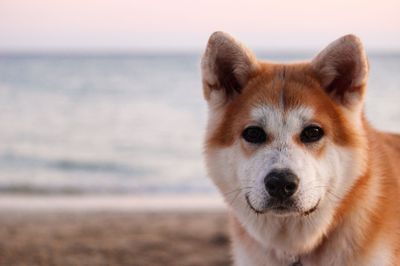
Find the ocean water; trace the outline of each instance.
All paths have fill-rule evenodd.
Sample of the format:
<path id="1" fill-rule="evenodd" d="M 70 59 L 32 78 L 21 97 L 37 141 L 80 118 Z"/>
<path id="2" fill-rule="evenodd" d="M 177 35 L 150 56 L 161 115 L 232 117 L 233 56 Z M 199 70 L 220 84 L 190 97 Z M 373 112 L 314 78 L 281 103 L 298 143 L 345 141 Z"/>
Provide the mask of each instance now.
<path id="1" fill-rule="evenodd" d="M 163 54 L 136 55 L 132 54 L 101 55 L 69 54 L 38 55 L 32 54 L 1 54 L 0 62 L 0 192 L 37 193 L 128 193 L 135 194 L 158 193 L 216 193 L 206 174 L 202 158 L 202 146 L 206 117 L 206 106 L 202 96 L 198 54 L 167 55 Z M 400 55 L 374 55 L 370 56 L 371 71 L 366 111 L 370 120 L 377 128 L 400 132 Z M 258 53 L 263 58 L 285 61 L 307 59 L 311 55 L 291 53 Z"/>

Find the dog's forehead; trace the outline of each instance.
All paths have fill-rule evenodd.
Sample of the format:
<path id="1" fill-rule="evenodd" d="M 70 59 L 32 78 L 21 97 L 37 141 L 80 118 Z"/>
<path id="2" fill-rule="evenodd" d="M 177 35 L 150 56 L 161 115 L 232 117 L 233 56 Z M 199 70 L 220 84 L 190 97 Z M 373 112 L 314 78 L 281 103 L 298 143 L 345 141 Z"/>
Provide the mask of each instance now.
<path id="1" fill-rule="evenodd" d="M 265 103 L 254 106 L 250 112 L 251 120 L 264 127 L 270 132 L 276 131 L 277 133 L 283 130 L 291 131 L 295 131 L 303 127 L 313 119 L 314 115 L 314 109 L 310 106 L 298 106 L 295 108 L 285 109 L 282 107 Z"/>
<path id="2" fill-rule="evenodd" d="M 326 134 L 332 136 L 335 142 L 345 145 L 350 145 L 352 132 L 339 108 L 335 106 L 331 99 L 320 87 L 319 83 L 308 76 L 307 72 L 301 71 L 303 67 L 298 70 L 296 66 L 288 67 L 279 66 L 272 69 L 268 68 L 251 78 L 242 92 L 232 99 L 225 105 L 223 105 L 223 112 L 217 113 L 218 119 L 210 120 L 215 130 L 210 131 L 207 140 L 208 147 L 213 147 L 228 146 L 234 144 L 236 139 L 241 136 L 243 129 L 251 124 L 258 124 L 266 129 L 269 133 L 276 134 L 282 134 L 282 132 L 287 132 L 286 137 L 297 133 L 308 124 L 316 123 L 322 126 Z"/>
<path id="3" fill-rule="evenodd" d="M 292 67 L 286 66 L 288 67 L 281 66 L 266 70 L 261 72 L 250 80 L 243 93 L 241 100 L 246 101 L 246 104 L 260 104 L 274 106 L 283 110 L 296 109 L 300 106 L 308 105 L 312 105 L 319 101 L 324 94 L 320 88 L 317 82 L 305 73 L 303 73 L 293 66 Z"/>
<path id="4" fill-rule="evenodd" d="M 251 120 L 271 129 L 282 129 L 283 126 L 287 129 L 296 129 L 302 126 L 309 121 L 312 120 L 317 108 L 315 101 L 310 99 L 316 97 L 315 90 L 307 83 L 292 79 L 290 75 L 277 74 L 267 79 L 261 75 L 251 84 L 249 84 L 249 92 L 253 93 L 250 113 Z"/>

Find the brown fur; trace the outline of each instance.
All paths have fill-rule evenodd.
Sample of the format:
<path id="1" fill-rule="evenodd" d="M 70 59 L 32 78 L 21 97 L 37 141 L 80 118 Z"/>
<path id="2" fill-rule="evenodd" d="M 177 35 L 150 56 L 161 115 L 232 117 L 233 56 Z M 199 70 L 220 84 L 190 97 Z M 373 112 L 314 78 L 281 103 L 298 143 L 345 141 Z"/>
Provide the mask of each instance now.
<path id="1" fill-rule="evenodd" d="M 371 171 L 380 172 L 379 181 L 381 192 L 376 205 L 369 211 L 369 216 L 366 222 L 360 221 L 358 225 L 364 233 L 357 240 L 354 248 L 357 253 L 363 256 L 368 256 L 368 253 L 378 241 L 385 238 L 396 251 L 396 261 L 400 261 L 400 167 L 400 135 L 379 132 L 374 129 L 364 120 L 364 126 L 367 132 L 368 146 L 362 148 L 368 151 L 368 167 L 367 174 L 361 176 L 343 201 L 336 213 L 334 221 L 329 230 L 331 234 L 340 229 L 343 221 L 356 209 L 370 207 L 362 205 L 369 196 L 369 189 L 376 189 L 371 187 Z M 285 95 L 285 107 L 294 107 L 299 100 L 303 104 L 318 105 L 318 122 L 324 125 L 324 127 L 338 145 L 351 146 L 359 145 L 358 136 L 346 122 L 345 117 L 335 107 L 330 98 L 324 96 L 319 90 L 311 76 L 306 76 L 303 81 L 296 80 L 297 71 L 303 71 L 305 66 L 290 66 L 295 81 L 291 83 L 291 76 L 287 76 L 286 85 L 292 85 Z M 270 90 L 279 89 L 269 86 L 268 78 L 272 75 L 268 71 L 259 74 L 263 77 L 253 77 L 244 93 L 229 105 L 220 127 L 206 143 L 211 146 L 222 146 L 229 145 L 235 140 L 242 130 L 238 125 L 243 125 L 248 116 L 249 108 L 248 102 L 260 99 L 271 104 L 278 104 L 278 93 Z M 234 217 L 233 222 L 235 235 L 248 245 L 249 249 L 254 249 L 256 244 Z M 331 240 L 328 233 L 315 250 L 323 254 L 324 245 Z M 300 90 L 313 90 L 313 93 L 305 93 Z M 280 67 L 274 66 L 275 71 Z"/>
<path id="2" fill-rule="evenodd" d="M 284 65 L 264 63 L 260 63 L 261 67 L 249 80 L 244 90 L 236 97 L 230 100 L 225 108 L 225 112 L 223 120 L 218 129 L 206 142 L 206 146 L 230 146 L 243 130 L 242 126 L 249 120 L 249 111 L 253 105 L 267 103 L 273 106 L 279 106 L 280 102 L 281 92 L 284 96 L 284 106 L 285 110 L 291 109 L 300 106 L 313 106 L 318 114 L 316 122 L 323 124 L 327 134 L 332 136 L 333 140 L 338 144 L 348 146 L 356 143 L 357 139 L 356 134 L 346 122 L 346 119 L 340 111 L 335 103 L 323 90 L 309 64 L 302 64 Z M 283 71 L 286 73 L 284 79 L 275 77 L 280 77 Z"/>
<path id="3" fill-rule="evenodd" d="M 366 90 L 366 79 L 368 68 L 367 60 L 360 41 L 354 36 L 348 35 L 336 41 L 309 63 L 279 64 L 257 61 L 250 56 L 247 61 L 241 58 L 243 64 L 253 67 L 242 70 L 239 83 L 235 74 L 217 71 L 218 75 L 216 82 L 203 81 L 205 97 L 209 101 L 213 90 L 221 90 L 221 86 L 226 88 L 226 101 L 215 108 L 222 114 L 207 135 L 206 144 L 206 153 L 234 145 L 237 141 L 241 141 L 241 149 L 246 156 L 251 157 L 260 146 L 253 146 L 241 140 L 241 134 L 246 126 L 257 121 L 251 121 L 251 110 L 256 106 L 271 106 L 285 113 L 298 107 L 309 106 L 315 113 L 312 123 L 320 124 L 325 133 L 323 141 L 304 147 L 317 158 L 324 154 L 324 146 L 328 140 L 337 146 L 354 150 L 363 173 L 355 178 L 353 184 L 340 200 L 327 229 L 312 249 L 301 255 L 302 261 L 324 263 L 324 259 L 338 247 L 348 246 L 344 251 L 349 265 L 366 265 L 380 256 L 379 249 L 381 244 L 393 255 L 392 266 L 400 262 L 400 135 L 376 131 L 363 116 L 362 105 Z M 258 241 L 254 239 L 236 217 L 232 215 L 233 238 L 244 246 L 248 253 L 259 256 L 265 252 Z M 266 148 L 274 140 L 266 128 L 267 141 L 259 145 Z M 294 143 L 301 146 L 306 146 L 300 140 L 298 135 L 293 135 Z M 285 227 L 280 227 L 282 239 L 286 237 Z M 250 53 L 242 51 L 239 55 L 244 56 Z M 246 49 L 238 44 L 237 49 Z M 353 121 L 362 121 L 355 125 Z M 232 66 L 228 64 L 228 68 L 232 70 Z"/>

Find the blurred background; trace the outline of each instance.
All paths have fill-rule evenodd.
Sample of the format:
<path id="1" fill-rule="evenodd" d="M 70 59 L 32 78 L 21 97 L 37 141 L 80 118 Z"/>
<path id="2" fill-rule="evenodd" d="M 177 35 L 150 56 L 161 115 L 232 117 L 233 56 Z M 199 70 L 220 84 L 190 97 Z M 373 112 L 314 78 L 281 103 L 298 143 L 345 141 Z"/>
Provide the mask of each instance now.
<path id="1" fill-rule="evenodd" d="M 356 0 L 322 1 L 318 0 L 292 1 L 226 1 L 194 1 L 172 0 L 168 1 L 88 0 L 81 1 L 61 0 L 0 0 L 0 194 L 0 206 L 10 211 L 33 208 L 33 203 L 42 208 L 52 204 L 55 210 L 61 210 L 72 201 L 74 206 L 81 206 L 81 197 L 95 196 L 98 207 L 109 206 L 109 209 L 134 206 L 144 206 L 156 196 L 159 200 L 151 206 L 158 209 L 187 206 L 195 202 L 204 209 L 213 206 L 223 207 L 216 191 L 207 177 L 202 160 L 202 143 L 207 112 L 201 89 L 200 57 L 210 34 L 218 29 L 229 32 L 256 52 L 259 58 L 271 60 L 288 61 L 309 59 L 332 41 L 345 34 L 353 33 L 361 37 L 369 55 L 371 69 L 366 111 L 371 123 L 382 130 L 400 131 L 400 15 L 400 2 L 396 0 L 366 1 Z M 153 260 L 139 262 L 135 256 L 126 255 L 127 261 L 112 261 L 118 265 L 154 265 L 167 260 L 168 254 L 162 253 L 164 247 L 160 245 L 161 253 L 149 255 Z M 40 265 L 79 265 L 65 260 L 54 261 L 51 254 L 58 254 L 51 244 L 36 259 Z M 7 265 L 15 265 L 21 261 L 22 247 L 17 249 L 0 246 L 0 255 L 11 257 Z M 226 248 L 226 232 L 218 227 L 216 233 L 211 233 L 211 242 Z M 101 265 L 108 257 L 100 250 L 88 244 L 93 250 L 84 253 L 101 256 L 95 261 L 88 261 L 85 265 Z M 1 237 L 14 237 L 16 229 L 12 227 L 16 218 L 2 222 L 14 230 L 2 232 Z M 137 228 L 150 220 L 141 216 L 132 227 Z M 203 265 L 200 259 L 194 259 L 178 265 Z M 39 219 L 37 225 L 51 226 L 55 221 L 47 218 L 47 223 Z M 218 216 L 213 224 L 226 224 L 224 216 Z M 226 265 L 228 256 L 224 253 L 221 260 L 214 265 Z M 90 223 L 91 219 L 75 218 L 84 224 Z M 120 223 L 125 217 L 107 223 Z M 166 200 L 177 196 L 180 200 L 170 201 Z M 121 238 L 128 233 L 119 231 Z M 125 254 L 134 254 L 129 249 Z"/>
<path id="2" fill-rule="evenodd" d="M 69 193 L 215 193 L 206 176 L 202 162 L 202 143 L 206 114 L 205 102 L 202 97 L 199 66 L 200 56 L 210 34 L 216 30 L 228 31 L 256 51 L 259 57 L 271 60 L 302 60 L 310 58 L 331 41 L 347 33 L 355 33 L 362 38 L 370 56 L 371 72 L 367 109 L 368 118 L 379 128 L 393 131 L 400 130 L 398 101 L 400 97 L 399 59 L 400 35 L 399 2 L 394 0 L 374 1 L 289 1 L 167 1 L 122 1 L 88 0 L 84 1 L 44 0 L 35 1 L 1 0 L 0 5 L 0 119 L 2 126 L 0 132 L 0 191 L 39 194 Z"/>

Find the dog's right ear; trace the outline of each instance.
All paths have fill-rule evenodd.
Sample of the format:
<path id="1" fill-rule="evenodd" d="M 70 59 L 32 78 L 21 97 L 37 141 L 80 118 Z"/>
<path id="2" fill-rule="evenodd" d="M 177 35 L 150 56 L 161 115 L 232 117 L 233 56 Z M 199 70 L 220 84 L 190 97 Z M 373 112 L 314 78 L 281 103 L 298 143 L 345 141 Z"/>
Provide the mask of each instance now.
<path id="1" fill-rule="evenodd" d="M 242 91 L 249 79 L 251 75 L 257 68 L 257 62 L 253 53 L 229 35 L 223 32 L 215 32 L 210 36 L 207 47 L 201 62 L 203 87 L 206 100 L 210 100 L 214 94 L 213 92 L 217 92 L 218 97 L 225 102 L 231 99 Z"/>

